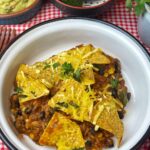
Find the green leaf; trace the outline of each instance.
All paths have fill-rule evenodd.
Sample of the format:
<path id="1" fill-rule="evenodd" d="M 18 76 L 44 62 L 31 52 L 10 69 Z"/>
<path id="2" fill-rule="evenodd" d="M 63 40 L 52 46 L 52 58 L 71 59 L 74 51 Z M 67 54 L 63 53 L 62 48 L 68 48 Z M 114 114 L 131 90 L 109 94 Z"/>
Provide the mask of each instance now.
<path id="1" fill-rule="evenodd" d="M 144 12 L 145 6 L 144 8 L 144 3 L 140 4 L 138 4 L 135 8 L 135 12 L 137 16 L 138 16 Z"/>
<path id="2" fill-rule="evenodd" d="M 20 87 L 16 87 L 15 91 L 19 94 L 23 92 L 23 89 Z"/>
<path id="3" fill-rule="evenodd" d="M 73 77 L 73 78 L 79 82 L 81 81 L 81 71 L 82 70 L 78 69 L 74 72 Z"/>
<path id="4" fill-rule="evenodd" d="M 74 69 L 71 63 L 64 62 L 66 63 L 62 64 L 62 73 L 65 75 L 69 75 L 69 74 L 74 72 Z"/>
<path id="5" fill-rule="evenodd" d="M 126 0 L 126 7 L 130 9 L 131 12 L 132 8 L 134 9 L 135 13 L 138 17 L 140 15 L 144 12 L 145 8 L 145 5 L 144 7 L 145 3 L 150 3 L 150 0 Z M 135 5 L 132 4 L 135 3 Z"/>
<path id="6" fill-rule="evenodd" d="M 131 11 L 132 7 L 132 0 L 126 0 L 126 7 L 130 9 Z"/>
<path id="7" fill-rule="evenodd" d="M 59 64 L 61 63 L 57 62 L 53 64 L 53 67 L 54 69 L 58 67 L 59 66 L 61 65 Z"/>
<path id="8" fill-rule="evenodd" d="M 82 6 L 83 4 L 83 0 L 62 0 L 63 3 L 74 6 Z"/>
<path id="9" fill-rule="evenodd" d="M 45 65 L 43 69 L 46 70 L 44 69 L 50 68 L 50 64 L 45 63 Z"/>
<path id="10" fill-rule="evenodd" d="M 119 82 L 118 79 L 113 79 L 112 78 L 111 83 L 112 88 L 117 88 Z"/>

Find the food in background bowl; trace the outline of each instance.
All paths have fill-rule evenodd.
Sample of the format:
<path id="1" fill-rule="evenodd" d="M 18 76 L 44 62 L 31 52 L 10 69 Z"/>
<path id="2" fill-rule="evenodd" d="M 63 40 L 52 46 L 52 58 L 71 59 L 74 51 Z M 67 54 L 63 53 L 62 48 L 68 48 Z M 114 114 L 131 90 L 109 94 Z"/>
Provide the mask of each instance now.
<path id="1" fill-rule="evenodd" d="M 15 87 L 15 92 L 11 97 L 11 111 L 15 117 L 14 124 L 19 133 L 27 135 L 37 143 L 41 145 L 57 146 L 59 150 L 69 149 L 76 150 L 80 149 L 81 150 L 85 148 L 88 150 L 93 149 L 100 149 L 106 147 L 113 147 L 114 145 L 112 137 L 117 137 L 118 148 L 120 145 L 122 140 L 124 129 L 123 124 L 121 120 L 124 116 L 125 112 L 125 107 L 130 98 L 130 94 L 128 91 L 121 73 L 121 68 L 119 60 L 105 54 L 101 49 L 93 47 L 92 45 L 81 45 L 66 51 L 62 52 L 42 62 L 38 62 L 32 65 L 22 64 L 20 66 L 16 76 Z"/>
<path id="2" fill-rule="evenodd" d="M 56 5 L 60 10 L 61 8 L 61 10 L 73 15 L 80 16 L 97 16 L 95 15 L 101 14 L 110 8 L 111 6 L 114 2 L 114 0 L 52 0 L 50 1 L 54 3 L 54 5 Z"/>
<path id="3" fill-rule="evenodd" d="M 66 4 L 73 6 L 84 7 L 92 6 L 96 6 L 108 1 L 109 0 L 59 0 Z"/>
<path id="4" fill-rule="evenodd" d="M 36 0 L 1 0 L 0 3 L 0 14 L 8 14 L 18 12 L 32 5 L 35 1 Z"/>
<path id="5" fill-rule="evenodd" d="M 30 19 L 35 16 L 41 7 L 42 5 L 42 0 L 0 0 L 0 24 L 17 24 L 22 23 Z"/>

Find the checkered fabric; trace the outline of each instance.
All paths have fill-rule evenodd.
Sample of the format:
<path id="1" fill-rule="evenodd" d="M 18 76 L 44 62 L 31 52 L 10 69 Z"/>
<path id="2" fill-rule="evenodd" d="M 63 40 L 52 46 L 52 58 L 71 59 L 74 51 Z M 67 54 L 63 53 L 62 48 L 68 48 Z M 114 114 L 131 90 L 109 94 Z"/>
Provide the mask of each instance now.
<path id="1" fill-rule="evenodd" d="M 125 7 L 125 1 L 123 0 L 117 0 L 113 7 L 103 14 L 96 17 L 99 19 L 101 19 L 112 23 L 124 29 L 133 35 L 138 39 L 140 40 L 137 31 L 137 22 L 138 18 L 136 17 L 134 13 L 130 13 Z M 27 29 L 38 23 L 51 19 L 58 18 L 66 16 L 70 16 L 67 14 L 65 14 L 62 12 L 47 0 L 43 5 L 42 9 L 41 10 L 34 18 L 27 22 L 23 24 L 17 25 L 11 25 L 7 26 L 10 27 L 14 29 L 16 29 L 16 31 L 18 35 Z M 150 138 L 145 141 L 145 142 L 141 147 L 139 150 L 150 150 Z M 8 150 L 7 148 L 1 140 L 0 143 L 0 150 Z M 150 53 L 150 49 L 148 48 L 147 48 L 149 51 Z"/>

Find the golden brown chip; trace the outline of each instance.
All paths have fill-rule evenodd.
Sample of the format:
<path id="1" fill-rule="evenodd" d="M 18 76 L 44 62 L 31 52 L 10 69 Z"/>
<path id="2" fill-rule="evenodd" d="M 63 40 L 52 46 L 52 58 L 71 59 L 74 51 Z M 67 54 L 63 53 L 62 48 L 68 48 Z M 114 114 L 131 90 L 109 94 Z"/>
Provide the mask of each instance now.
<path id="1" fill-rule="evenodd" d="M 117 109 L 115 103 L 111 99 L 107 99 L 107 98 L 103 100 L 102 101 L 97 103 L 94 107 L 92 115 L 92 123 L 109 132 L 116 136 L 118 140 L 118 146 L 120 145 L 122 138 L 124 130 L 123 125 L 123 124 L 120 119 L 118 115 Z"/>
<path id="2" fill-rule="evenodd" d="M 50 99 L 48 105 L 53 108 L 57 107 L 60 110 L 64 112 L 69 115 L 73 119 L 81 121 L 86 120 L 86 121 L 90 120 L 90 117 L 91 111 L 93 107 L 93 102 L 90 98 L 91 93 L 92 95 L 92 91 L 90 92 L 86 92 L 85 86 L 78 82 L 72 79 L 68 79 L 66 80 L 65 80 L 60 90 L 60 91 L 57 92 L 55 96 Z"/>
<path id="3" fill-rule="evenodd" d="M 107 57 L 109 56 L 104 55 L 101 50 L 102 49 L 96 48 L 94 50 L 86 54 L 83 58 L 89 62 L 89 63 L 94 64 L 110 64 L 111 62 L 109 58 Z"/>
<path id="4" fill-rule="evenodd" d="M 40 97 L 45 96 L 49 94 L 49 91 L 44 84 L 42 84 L 37 78 L 36 80 L 29 76 L 25 74 L 22 68 L 24 68 L 24 65 L 21 65 L 17 73 L 16 79 L 17 85 L 17 91 L 19 95 L 19 99 L 20 103 L 35 99 L 39 98 Z"/>
<path id="5" fill-rule="evenodd" d="M 92 68 L 87 68 L 81 71 L 81 78 L 82 84 L 86 85 L 90 85 L 95 83 L 94 73 Z"/>
<path id="6" fill-rule="evenodd" d="M 53 116 L 44 132 L 40 138 L 39 143 L 42 145 L 56 146 L 55 145 L 58 147 L 58 150 L 70 150 L 74 149 L 83 148 L 85 147 L 85 143 L 83 138 L 82 135 L 80 128 L 77 124 L 69 119 L 65 116 L 61 114 L 56 112 Z"/>

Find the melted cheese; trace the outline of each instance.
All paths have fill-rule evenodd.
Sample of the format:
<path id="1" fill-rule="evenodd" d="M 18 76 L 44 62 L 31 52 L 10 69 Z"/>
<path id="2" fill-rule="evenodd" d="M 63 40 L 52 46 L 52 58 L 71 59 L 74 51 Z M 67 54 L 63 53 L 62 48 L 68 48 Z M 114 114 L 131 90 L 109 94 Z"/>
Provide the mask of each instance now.
<path id="1" fill-rule="evenodd" d="M 49 94 L 49 90 L 46 88 L 44 84 L 43 84 L 38 80 L 37 79 L 35 80 L 31 77 L 25 74 L 22 70 L 23 67 L 24 69 L 24 65 L 21 65 L 18 71 L 16 78 L 17 83 L 17 87 L 21 89 L 21 93 L 20 91 L 19 96 L 20 103 L 25 102 L 30 100 L 39 98 L 40 97 L 45 96 Z"/>
<path id="2" fill-rule="evenodd" d="M 91 93 L 86 92 L 85 90 L 85 86 L 78 82 L 72 79 L 67 79 L 69 80 L 66 80 L 60 90 L 60 91 L 57 92 L 55 96 L 50 99 L 48 105 L 53 108 L 58 107 L 59 107 L 60 110 L 71 116 L 73 119 L 81 121 L 86 120 L 90 120 L 90 116 L 89 111 L 90 113 L 93 106 L 93 102 L 90 97 Z"/>

